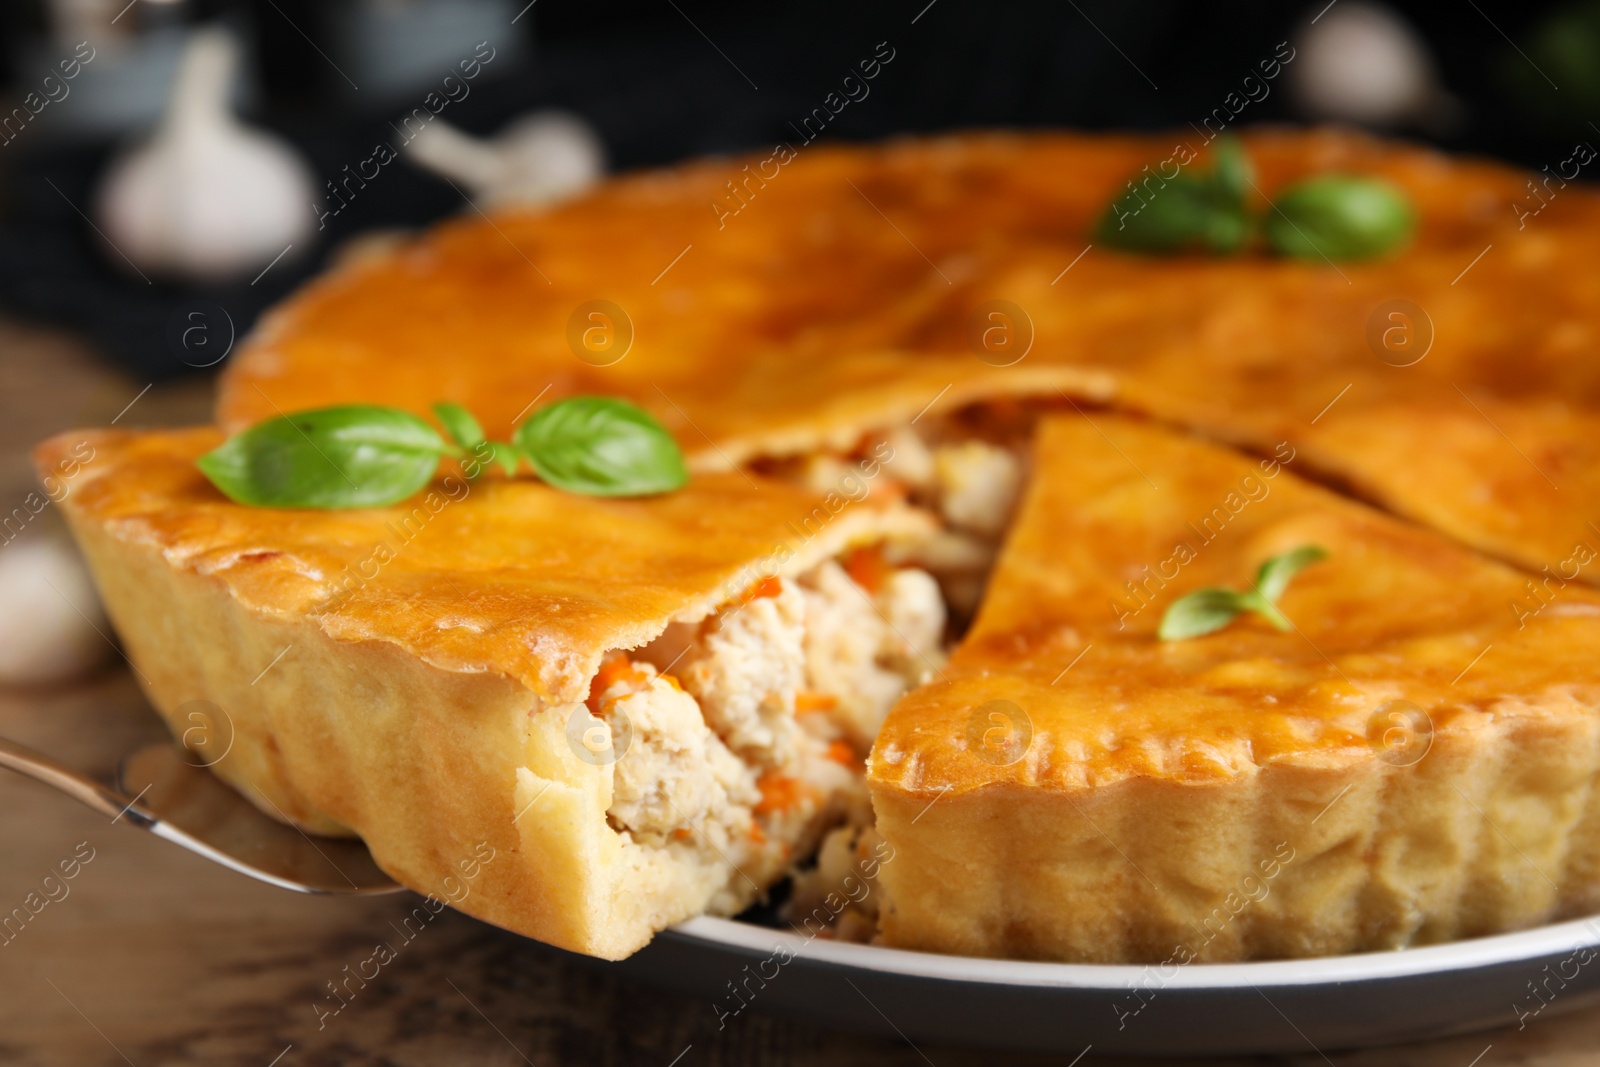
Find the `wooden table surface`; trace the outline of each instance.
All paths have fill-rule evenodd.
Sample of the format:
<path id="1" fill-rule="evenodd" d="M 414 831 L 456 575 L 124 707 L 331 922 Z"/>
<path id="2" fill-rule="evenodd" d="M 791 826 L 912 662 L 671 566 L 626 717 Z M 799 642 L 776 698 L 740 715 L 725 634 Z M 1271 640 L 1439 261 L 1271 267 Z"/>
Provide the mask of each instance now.
<path id="1" fill-rule="evenodd" d="M 446 911 L 337 1016 L 319 1022 L 314 1006 L 324 983 L 364 957 L 415 900 L 406 896 L 360 899 L 305 897 L 250 881 L 125 825 L 118 825 L 18 775 L 0 776 L 0 914 L 20 904 L 63 859 L 90 855 L 63 898 L 51 902 L 0 951 L 0 1065 L 293 1066 L 311 1065 L 672 1065 L 806 1065 L 884 1064 L 958 1067 L 999 1062 L 1066 1065 L 1071 1056 L 1029 1057 L 869 1040 L 747 1010 L 720 1032 L 711 1005 L 631 982 Z M 24 450 L 43 435 L 76 425 L 105 425 L 138 395 L 119 426 L 205 421 L 210 387 L 203 381 L 153 388 L 105 370 L 70 337 L 0 319 L 0 493 L 19 502 L 31 485 Z M 108 650 L 104 669 L 80 684 L 35 690 L 0 690 L 0 734 L 109 778 L 120 754 L 164 733 L 117 653 Z M 1421 1045 L 1250 1060 L 1190 1062 L 1401 1067 L 1600 1066 L 1600 1010 L 1541 1017 L 1522 1031 L 1502 1030 Z M 22 536 L 59 534 L 48 509 Z"/>

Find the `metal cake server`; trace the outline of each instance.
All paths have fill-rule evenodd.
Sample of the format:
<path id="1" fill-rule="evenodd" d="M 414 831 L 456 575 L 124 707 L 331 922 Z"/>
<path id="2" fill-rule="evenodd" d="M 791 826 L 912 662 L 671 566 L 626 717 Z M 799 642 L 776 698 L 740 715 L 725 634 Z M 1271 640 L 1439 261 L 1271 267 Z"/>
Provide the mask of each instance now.
<path id="1" fill-rule="evenodd" d="M 118 775 L 120 791 L 22 745 L 0 737 L 0 764 L 52 787 L 118 822 L 127 822 L 230 869 L 279 887 L 305 893 L 381 894 L 403 890 L 377 866 L 360 839 L 312 836 L 267 816 L 205 768 L 185 761 L 192 754 L 169 743 L 154 743 L 138 749 L 123 759 Z"/>

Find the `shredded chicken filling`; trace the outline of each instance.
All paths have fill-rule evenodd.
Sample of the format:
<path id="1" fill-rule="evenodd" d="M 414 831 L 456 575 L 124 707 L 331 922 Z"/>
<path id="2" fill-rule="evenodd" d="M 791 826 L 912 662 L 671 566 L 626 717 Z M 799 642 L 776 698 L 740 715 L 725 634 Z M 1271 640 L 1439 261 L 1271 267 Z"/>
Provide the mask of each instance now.
<path id="1" fill-rule="evenodd" d="M 735 868 L 711 909 L 731 913 L 750 903 L 750 879 L 766 884 L 817 852 L 818 862 L 797 873 L 792 906 L 813 914 L 817 899 L 836 900 L 842 884 L 851 907 L 833 918 L 839 936 L 866 937 L 873 926 L 876 903 L 857 902 L 859 876 L 840 880 L 881 843 L 871 829 L 872 815 L 863 780 L 864 758 L 891 707 L 908 689 L 929 681 L 941 667 L 952 623 L 971 619 L 1026 476 L 1019 442 L 973 435 L 968 427 L 947 423 L 921 432 L 905 427 L 880 439 L 869 451 L 880 465 L 852 499 L 886 492 L 925 509 L 939 520 L 939 532 L 912 545 L 858 547 L 795 578 L 764 578 L 702 621 L 674 624 L 649 646 L 609 657 L 593 684 L 588 709 L 626 748 L 610 766 L 610 822 L 638 844 L 678 851 L 710 868 Z M 821 454 L 790 462 L 774 472 L 827 492 L 865 469 L 862 456 Z"/>
<path id="2" fill-rule="evenodd" d="M 864 756 L 889 709 L 906 689 L 927 679 L 942 663 L 946 619 L 938 584 L 925 572 L 889 565 L 877 548 L 864 548 L 795 578 L 766 578 L 698 624 L 675 624 L 649 647 L 610 656 L 594 681 L 587 706 L 622 751 L 609 765 L 611 798 L 608 815 L 614 828 L 640 844 L 686 851 L 749 871 L 779 873 L 812 848 L 830 825 L 869 818 L 861 777 Z M 743 888 L 733 886 L 714 906 L 731 911 L 748 900 Z"/>
<path id="3" fill-rule="evenodd" d="M 941 529 L 925 542 L 897 548 L 894 561 L 927 572 L 937 579 L 950 615 L 960 629 L 974 614 L 1026 479 L 1023 445 L 1032 421 L 1027 412 L 972 410 L 946 420 L 901 427 L 867 440 L 850 456 L 821 453 L 768 465 L 767 472 L 802 483 L 821 493 L 841 493 L 854 499 L 880 495 L 903 498 L 935 515 Z"/>

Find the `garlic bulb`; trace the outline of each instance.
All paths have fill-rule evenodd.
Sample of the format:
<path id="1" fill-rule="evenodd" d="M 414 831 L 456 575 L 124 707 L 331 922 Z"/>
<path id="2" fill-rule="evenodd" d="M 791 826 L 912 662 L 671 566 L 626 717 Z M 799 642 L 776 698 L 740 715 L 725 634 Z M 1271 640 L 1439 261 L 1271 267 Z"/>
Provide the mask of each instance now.
<path id="1" fill-rule="evenodd" d="M 237 47 L 229 32 L 218 28 L 195 30 L 184 50 L 165 118 L 151 139 L 115 160 L 98 191 L 96 214 L 109 241 L 139 269 L 210 281 L 239 277 L 264 267 L 289 246 L 308 243 L 313 232 L 314 181 L 310 170 L 290 146 L 275 136 L 245 127 L 229 111 L 229 97 L 237 66 Z"/>
<path id="2" fill-rule="evenodd" d="M 584 120 L 563 111 L 545 110 L 515 120 L 492 139 L 478 139 L 435 117 L 404 146 L 409 156 L 420 165 L 466 186 L 465 191 L 481 206 L 552 203 L 575 195 L 594 183 L 605 172 L 605 151 L 595 131 Z"/>
<path id="3" fill-rule="evenodd" d="M 45 532 L 31 530 L 13 542 L 0 545 L 0 685 L 28 685 L 62 681 L 82 675 L 102 661 L 112 651 L 106 636 L 109 632 L 92 583 L 77 553 L 66 541 Z"/>
<path id="4" fill-rule="evenodd" d="M 1383 127 L 1428 123 L 1444 100 L 1426 44 L 1402 18 L 1385 5 L 1346 0 L 1323 11 L 1316 21 L 1305 26 L 1294 42 L 1298 55 L 1288 66 L 1290 87 L 1302 110 L 1313 117 Z"/>

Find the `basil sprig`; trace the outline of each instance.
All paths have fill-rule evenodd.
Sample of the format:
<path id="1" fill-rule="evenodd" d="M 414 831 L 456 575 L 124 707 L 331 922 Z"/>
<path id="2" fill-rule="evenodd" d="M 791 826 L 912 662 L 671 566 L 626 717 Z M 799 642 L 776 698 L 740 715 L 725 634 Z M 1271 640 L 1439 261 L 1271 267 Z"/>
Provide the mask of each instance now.
<path id="1" fill-rule="evenodd" d="M 514 443 L 487 441 L 477 420 L 458 404 L 440 403 L 433 410 L 455 443 L 448 441 L 423 419 L 401 409 L 372 405 L 346 405 L 302 412 L 268 420 L 240 433 L 195 461 L 203 474 L 232 501 L 258 507 L 340 509 L 384 506 L 402 501 L 423 489 L 435 477 L 441 456 L 457 457 L 470 478 L 494 464 L 513 477 L 526 460 L 545 482 L 566 491 L 588 495 L 635 496 L 679 489 L 689 478 L 682 454 L 674 438 L 648 413 L 618 398 L 574 397 L 543 407 L 516 430 Z"/>
<path id="2" fill-rule="evenodd" d="M 1227 255 L 1241 249 L 1251 234 L 1251 221 L 1245 208 L 1244 191 L 1251 182 L 1251 168 L 1241 146 L 1231 138 L 1224 138 L 1217 143 L 1211 170 L 1194 173 L 1181 171 L 1173 178 L 1132 179 L 1133 187 L 1110 203 L 1096 226 L 1094 240 L 1112 247 L 1143 253 L 1169 253 L 1198 250 Z"/>
<path id="3" fill-rule="evenodd" d="M 1112 200 L 1094 228 L 1094 241 L 1123 250 L 1148 254 L 1170 254 L 1193 251 L 1224 255 L 1241 251 L 1258 229 L 1268 249 L 1283 256 L 1334 261 L 1368 259 L 1390 252 L 1406 242 L 1415 228 L 1415 212 L 1401 189 L 1375 177 L 1344 174 L 1318 174 L 1287 187 L 1258 220 L 1245 207 L 1245 191 L 1254 185 L 1250 164 L 1238 142 L 1225 136 L 1217 142 L 1210 171 L 1182 172 L 1170 179 L 1142 172 L 1130 180 L 1131 189 Z"/>
<path id="4" fill-rule="evenodd" d="M 1247 612 L 1258 614 L 1278 629 L 1288 631 L 1293 625 L 1276 605 L 1294 576 L 1306 567 L 1327 557 L 1327 550 L 1315 545 L 1306 545 L 1267 560 L 1259 567 L 1252 590 L 1242 591 L 1221 587 L 1209 587 L 1196 590 L 1173 602 L 1163 616 L 1158 631 L 1160 640 L 1181 640 L 1214 632 L 1224 627 L 1240 614 Z"/>
<path id="5" fill-rule="evenodd" d="M 1331 174 L 1308 178 L 1286 189 L 1273 204 L 1273 209 L 1264 219 L 1263 234 L 1268 245 L 1280 254 L 1299 258 L 1341 260 L 1363 260 L 1388 252 L 1408 239 L 1414 226 L 1414 214 L 1403 193 L 1391 183 L 1379 179 L 1353 175 Z"/>

